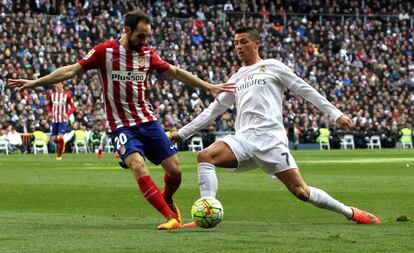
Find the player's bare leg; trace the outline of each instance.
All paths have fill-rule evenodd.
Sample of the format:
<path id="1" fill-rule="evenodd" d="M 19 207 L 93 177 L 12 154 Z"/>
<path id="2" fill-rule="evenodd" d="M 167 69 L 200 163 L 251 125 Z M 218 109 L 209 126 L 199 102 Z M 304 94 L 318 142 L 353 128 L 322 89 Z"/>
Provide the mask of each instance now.
<path id="1" fill-rule="evenodd" d="M 177 206 L 173 200 L 173 196 L 181 184 L 182 174 L 181 166 L 179 161 L 177 155 L 173 155 L 161 161 L 161 165 L 165 172 L 164 179 L 165 185 L 162 194 L 165 200 L 169 206 L 176 214 L 179 222 L 182 223 L 182 217 L 180 211 Z"/>
<path id="2" fill-rule="evenodd" d="M 327 209 L 339 213 L 343 214 L 346 218 L 351 219 L 357 223 L 370 224 L 379 224 L 381 223 L 378 218 L 371 214 L 367 212 L 354 208 L 345 205 L 332 197 L 324 191 L 320 189 L 313 187 L 307 185 L 304 181 L 298 169 L 291 169 L 281 172 L 275 174 L 288 189 L 288 190 L 298 198 L 304 201 L 307 201 L 320 208 Z"/>
<path id="3" fill-rule="evenodd" d="M 133 175 L 137 182 L 140 189 L 144 196 L 150 204 L 160 212 L 167 220 L 167 221 L 159 226 L 158 229 L 174 229 L 181 228 L 181 224 L 182 223 L 178 222 L 176 214 L 172 211 L 164 199 L 158 187 L 151 178 L 143 157 L 138 153 L 136 152 L 129 155 L 125 160 L 125 162 L 131 170 Z"/>

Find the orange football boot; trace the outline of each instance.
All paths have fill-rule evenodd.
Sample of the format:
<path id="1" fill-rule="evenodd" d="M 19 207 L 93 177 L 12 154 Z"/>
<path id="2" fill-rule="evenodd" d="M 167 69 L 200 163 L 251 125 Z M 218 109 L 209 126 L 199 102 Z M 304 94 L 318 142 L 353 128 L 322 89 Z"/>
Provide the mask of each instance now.
<path id="1" fill-rule="evenodd" d="M 166 222 L 158 226 L 158 229 L 161 230 L 182 229 L 182 224 L 176 219 L 170 216 L 166 221 Z"/>
<path id="2" fill-rule="evenodd" d="M 374 215 L 368 212 L 361 210 L 357 208 L 351 207 L 353 214 L 352 220 L 359 224 L 381 224 L 381 221 Z"/>

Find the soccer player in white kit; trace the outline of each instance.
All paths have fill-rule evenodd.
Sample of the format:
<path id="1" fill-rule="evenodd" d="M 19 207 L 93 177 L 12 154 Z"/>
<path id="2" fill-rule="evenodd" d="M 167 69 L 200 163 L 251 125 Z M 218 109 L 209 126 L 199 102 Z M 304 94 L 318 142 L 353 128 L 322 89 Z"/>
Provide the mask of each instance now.
<path id="1" fill-rule="evenodd" d="M 236 30 L 234 40 L 235 50 L 243 65 L 227 82 L 237 84 L 235 93 L 225 92 L 196 118 L 177 132 L 172 133 L 170 137 L 173 141 L 184 140 L 200 130 L 206 127 L 220 115 L 226 111 L 229 106 L 235 104 L 237 109 L 237 116 L 235 124 L 235 135 L 228 135 L 198 153 L 197 159 L 201 197 L 215 197 L 218 189 L 218 184 L 215 170 L 216 166 L 228 168 L 232 168 L 236 171 L 244 171 L 259 167 L 270 175 L 276 176 L 297 198 L 311 203 L 320 208 L 324 208 L 342 214 L 347 218 L 361 224 L 381 224 L 380 220 L 374 215 L 356 208 L 347 206 L 333 198 L 324 191 L 314 187 L 308 186 L 302 178 L 297 165 L 288 148 L 288 140 L 283 123 L 282 110 L 283 90 L 287 88 L 302 96 L 336 121 L 338 125 L 348 130 L 353 128 L 353 123 L 351 119 L 336 108 L 330 102 L 307 83 L 296 75 L 286 65 L 275 59 L 261 59 L 258 52 L 260 44 L 260 35 L 255 29 L 244 27 Z"/>

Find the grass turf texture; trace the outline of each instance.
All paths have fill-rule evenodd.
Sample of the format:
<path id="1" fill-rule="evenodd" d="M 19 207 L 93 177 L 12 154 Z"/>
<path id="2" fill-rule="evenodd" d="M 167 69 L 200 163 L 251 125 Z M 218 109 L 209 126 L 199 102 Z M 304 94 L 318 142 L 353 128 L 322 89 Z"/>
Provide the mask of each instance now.
<path id="1" fill-rule="evenodd" d="M 259 169 L 237 175 L 218 168 L 219 188 L 218 198 L 224 206 L 224 221 L 211 231 L 199 228 L 157 232 L 156 228 L 164 219 L 145 201 L 129 171 L 120 169 L 112 155 L 104 155 L 104 160 L 99 160 L 93 155 L 78 155 L 66 154 L 62 161 L 56 161 L 54 155 L 18 155 L 0 156 L 0 252 L 216 252 L 414 252 L 414 225 L 414 150 L 386 150 L 372 150 L 295 151 L 293 154 L 307 183 L 323 189 L 345 203 L 373 212 L 382 220 L 383 225 L 377 226 L 358 225 L 348 221 L 341 215 L 320 209 L 295 199 L 278 180 L 272 180 Z M 199 197 L 194 153 L 179 153 L 183 169 L 183 183 L 175 198 L 187 222 L 189 222 L 191 205 Z M 163 173 L 161 168 L 149 165 L 152 177 L 159 186 L 163 186 Z M 397 222 L 399 215 L 407 215 L 409 222 Z"/>

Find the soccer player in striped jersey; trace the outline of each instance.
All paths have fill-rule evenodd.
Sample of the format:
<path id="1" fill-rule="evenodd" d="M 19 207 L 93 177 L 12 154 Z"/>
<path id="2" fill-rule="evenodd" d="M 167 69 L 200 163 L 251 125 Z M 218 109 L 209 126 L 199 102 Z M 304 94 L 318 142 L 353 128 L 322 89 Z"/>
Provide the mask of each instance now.
<path id="1" fill-rule="evenodd" d="M 139 12 L 135 11 L 126 14 L 124 21 L 124 33 L 121 38 L 105 42 L 97 45 L 81 60 L 77 63 L 57 69 L 48 75 L 36 80 L 10 80 L 10 85 L 21 90 L 63 81 L 90 69 L 98 69 L 102 84 L 105 106 L 111 139 L 123 162 L 124 167 L 129 167 L 141 191 L 148 202 L 166 218 L 166 222 L 160 225 L 157 229 L 176 229 L 182 227 L 181 215 L 172 198 L 181 183 L 181 166 L 176 154 L 175 147 L 165 134 L 157 120 L 152 106 L 149 101 L 148 91 L 149 87 L 149 74 L 154 70 L 161 72 L 190 86 L 197 87 L 211 92 L 215 98 L 223 91 L 234 91 L 234 84 L 223 84 L 213 85 L 204 81 L 184 70 L 178 68 L 161 59 L 153 50 L 146 46 L 148 40 L 152 34 L 150 20 L 146 15 Z M 145 164 L 144 157 L 156 165 L 161 164 L 165 172 L 164 178 L 165 186 L 162 193 L 150 177 L 148 169 Z"/>
<path id="2" fill-rule="evenodd" d="M 368 224 L 380 224 L 380 220 L 372 214 L 346 205 L 333 198 L 323 190 L 307 185 L 303 179 L 296 163 L 288 148 L 288 141 L 285 128 L 283 125 L 282 106 L 284 88 L 288 88 L 304 98 L 335 120 L 338 126 L 350 130 L 354 127 L 351 119 L 340 111 L 325 98 L 284 64 L 276 59 L 261 59 L 258 51 L 260 44 L 260 35 L 254 28 L 242 27 L 236 30 L 234 38 L 235 52 L 243 65 L 228 81 L 236 83 L 236 91 L 231 93 L 225 92 L 214 102 L 191 122 L 169 136 L 173 141 L 184 140 L 207 126 L 232 105 L 236 103 L 237 113 L 235 125 L 235 135 L 227 135 L 199 153 L 197 157 L 198 162 L 199 182 L 201 197 L 215 197 L 218 190 L 218 184 L 215 170 L 216 166 L 228 168 L 234 168 L 234 171 L 243 171 L 260 168 L 270 175 L 276 177 L 299 199 L 310 203 L 318 207 L 342 214 L 347 218 L 359 223 Z M 193 222 L 187 226 L 194 226 Z"/>
<path id="3" fill-rule="evenodd" d="M 64 135 L 66 132 L 69 117 L 75 110 L 75 106 L 72 99 L 71 94 L 63 90 L 63 84 L 60 82 L 55 85 L 55 92 L 52 92 L 49 97 L 49 101 L 47 105 L 48 114 L 51 119 L 52 123 L 52 132 L 51 136 L 53 141 L 57 144 L 57 160 L 61 160 L 65 149 Z M 68 106 L 70 108 L 68 111 Z"/>

